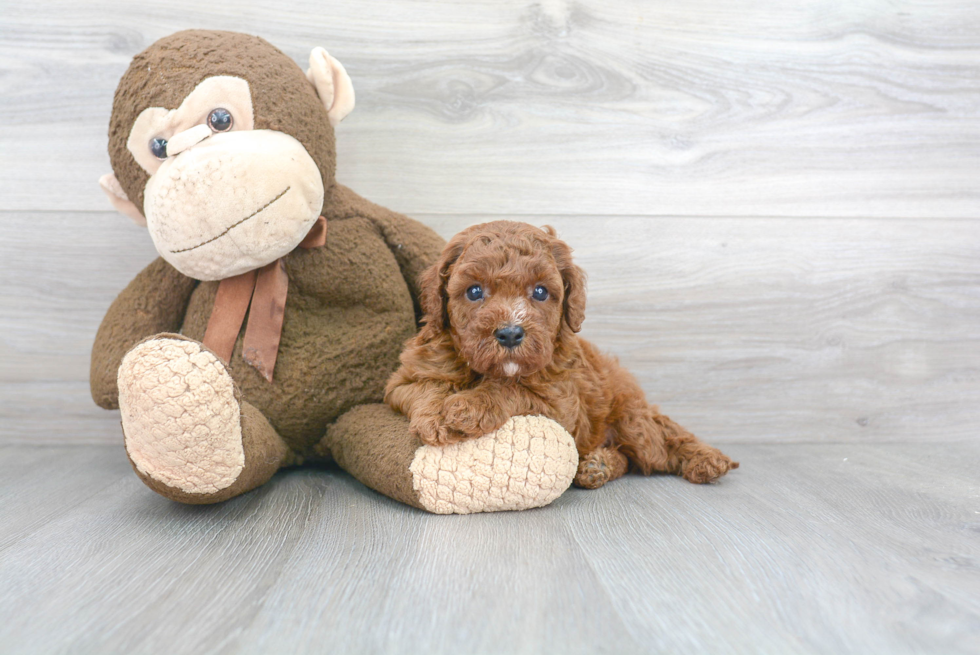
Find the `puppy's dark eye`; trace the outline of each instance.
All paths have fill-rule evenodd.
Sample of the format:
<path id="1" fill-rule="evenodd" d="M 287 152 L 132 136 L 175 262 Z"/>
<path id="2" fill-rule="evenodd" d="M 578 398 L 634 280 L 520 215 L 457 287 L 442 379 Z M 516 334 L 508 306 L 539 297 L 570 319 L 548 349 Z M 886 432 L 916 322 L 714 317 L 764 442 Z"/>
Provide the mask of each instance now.
<path id="1" fill-rule="evenodd" d="M 539 285 L 534 288 L 532 295 L 532 298 L 539 301 L 543 301 L 548 299 L 549 295 L 548 290 L 543 286 Z"/>
<path id="2" fill-rule="evenodd" d="M 149 144 L 150 151 L 157 159 L 163 160 L 167 158 L 167 153 L 166 149 L 168 140 L 157 137 L 152 139 Z"/>
<path id="3" fill-rule="evenodd" d="M 474 301 L 478 300 L 483 298 L 483 291 L 481 285 L 473 285 L 466 290 L 466 295 L 469 300 Z"/>
<path id="4" fill-rule="evenodd" d="M 225 108 L 219 108 L 212 111 L 208 118 L 208 124 L 211 129 L 217 132 L 221 132 L 229 130 L 233 124 L 233 119 L 231 114 Z"/>

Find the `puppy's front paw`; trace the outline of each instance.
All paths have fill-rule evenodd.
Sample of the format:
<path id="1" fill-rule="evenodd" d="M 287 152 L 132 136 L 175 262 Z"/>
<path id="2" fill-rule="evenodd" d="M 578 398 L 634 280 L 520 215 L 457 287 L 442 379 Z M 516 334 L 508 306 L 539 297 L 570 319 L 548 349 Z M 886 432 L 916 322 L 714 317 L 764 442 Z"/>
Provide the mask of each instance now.
<path id="1" fill-rule="evenodd" d="M 448 426 L 437 416 L 426 416 L 422 417 L 413 417 L 410 424 L 410 434 L 418 438 L 426 445 L 441 446 L 453 444 L 466 439 L 466 435 Z"/>
<path id="2" fill-rule="evenodd" d="M 494 415 L 493 406 L 483 394 L 473 394 L 459 393 L 448 397 L 443 405 L 443 416 L 446 425 L 451 429 L 472 437 L 478 437 L 496 430 L 502 426 L 506 419 L 498 421 Z"/>
<path id="3" fill-rule="evenodd" d="M 734 461 L 715 448 L 705 445 L 698 453 L 683 463 L 682 476 L 690 482 L 700 484 L 712 482 L 723 476 L 729 471 L 739 467 L 739 463 Z"/>

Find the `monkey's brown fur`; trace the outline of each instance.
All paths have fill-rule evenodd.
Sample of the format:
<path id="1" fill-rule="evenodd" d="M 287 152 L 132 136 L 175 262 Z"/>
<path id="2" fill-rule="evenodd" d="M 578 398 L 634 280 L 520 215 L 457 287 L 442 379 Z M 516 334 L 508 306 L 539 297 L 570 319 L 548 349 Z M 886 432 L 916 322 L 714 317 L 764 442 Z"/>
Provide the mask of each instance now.
<path id="1" fill-rule="evenodd" d="M 207 76 L 228 75 L 244 78 L 250 85 L 256 128 L 281 131 L 300 141 L 318 165 L 325 191 L 322 213 L 329 222 L 325 247 L 294 251 L 284 257 L 289 286 L 274 382 L 270 383 L 242 359 L 243 326 L 227 368 L 241 393 L 243 431 L 265 445 L 253 450 L 246 439 L 246 468 L 260 466 L 261 474 L 246 472 L 256 487 L 270 477 L 280 465 L 331 455 L 331 444 L 324 438 L 329 426 L 351 408 L 381 401 L 385 381 L 395 368 L 403 342 L 417 330 L 419 272 L 436 260 L 444 242 L 431 229 L 405 216 L 375 205 L 335 182 L 334 132 L 315 90 L 294 61 L 262 39 L 244 34 L 190 30 L 161 39 L 135 58 L 117 88 L 109 135 L 109 149 L 114 172 L 126 194 L 141 208 L 148 176 L 127 149 L 127 137 L 135 119 L 146 107 L 176 108 L 190 91 Z M 105 408 L 118 408 L 117 372 L 124 355 L 137 343 L 157 333 L 176 332 L 197 341 L 203 340 L 219 282 L 197 282 L 158 259 L 141 272 L 111 305 L 96 336 L 91 363 L 91 391 L 96 403 Z M 156 491 L 185 502 L 215 502 L 248 490 L 236 485 L 215 495 L 186 498 L 140 474 Z M 357 425 L 347 420 L 344 435 L 361 439 Z M 376 404 L 372 412 L 389 415 L 388 408 Z M 373 419 L 362 411 L 358 415 L 366 427 Z M 279 453 L 267 462 L 257 452 Z M 384 435 L 364 434 L 364 439 L 384 439 Z M 261 429 L 249 426 L 254 416 Z M 387 493 L 383 481 L 375 487 Z"/>
<path id="2" fill-rule="evenodd" d="M 575 484 L 593 489 L 624 474 L 630 465 L 646 475 L 656 471 L 678 474 L 695 483 L 711 482 L 739 465 L 716 449 L 705 444 L 648 403 L 636 379 L 613 359 L 576 335 L 585 316 L 585 275 L 571 260 L 571 250 L 549 227 L 542 230 L 520 222 L 498 221 L 468 228 L 449 241 L 438 262 L 424 272 L 421 291 L 425 325 L 401 355 L 401 366 L 387 384 L 385 401 L 411 418 L 411 431 L 427 444 L 446 444 L 492 432 L 513 415 L 543 415 L 559 422 L 574 436 L 581 460 Z M 523 340 L 513 351 L 499 344 L 493 334 L 501 326 L 517 324 L 525 330 Z M 476 284 L 487 294 L 474 302 L 465 293 Z M 547 300 L 536 300 L 530 295 L 540 285 L 548 291 Z"/>

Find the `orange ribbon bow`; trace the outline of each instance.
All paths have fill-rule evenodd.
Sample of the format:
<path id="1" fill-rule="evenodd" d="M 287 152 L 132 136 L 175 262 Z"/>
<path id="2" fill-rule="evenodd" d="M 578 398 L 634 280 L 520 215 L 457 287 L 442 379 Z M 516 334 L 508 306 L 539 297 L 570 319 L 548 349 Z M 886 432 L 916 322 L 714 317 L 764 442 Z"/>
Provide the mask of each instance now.
<path id="1" fill-rule="evenodd" d="M 258 370 L 271 384 L 280 342 L 289 280 L 282 257 L 263 267 L 221 280 L 203 341 L 204 345 L 226 362 L 230 362 L 235 344 L 247 311 L 248 317 L 243 344 L 243 360 Z M 321 247 L 325 244 L 327 225 L 325 217 L 320 216 L 298 247 L 306 249 Z"/>

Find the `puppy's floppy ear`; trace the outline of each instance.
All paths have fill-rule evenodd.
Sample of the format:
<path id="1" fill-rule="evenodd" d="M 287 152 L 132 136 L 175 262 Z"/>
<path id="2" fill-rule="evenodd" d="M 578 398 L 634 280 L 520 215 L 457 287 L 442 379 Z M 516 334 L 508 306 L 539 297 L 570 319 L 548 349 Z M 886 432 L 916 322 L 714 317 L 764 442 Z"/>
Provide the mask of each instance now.
<path id="1" fill-rule="evenodd" d="M 448 319 L 446 308 L 447 297 L 446 287 L 450 273 L 449 270 L 462 254 L 466 242 L 465 231 L 452 238 L 443 251 L 438 261 L 421 273 L 419 277 L 420 293 L 420 305 L 424 315 L 423 319 L 426 328 L 441 330 L 447 327 Z"/>
<path id="2" fill-rule="evenodd" d="M 572 262 L 572 249 L 562 241 L 557 238 L 555 230 L 550 226 L 544 226 L 544 230 L 553 238 L 552 245 L 552 252 L 559 269 L 563 282 L 564 289 L 563 312 L 563 318 L 573 332 L 579 332 L 585 317 L 586 295 L 586 276 L 583 270 Z"/>

